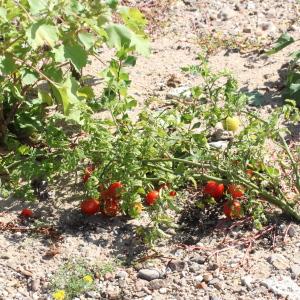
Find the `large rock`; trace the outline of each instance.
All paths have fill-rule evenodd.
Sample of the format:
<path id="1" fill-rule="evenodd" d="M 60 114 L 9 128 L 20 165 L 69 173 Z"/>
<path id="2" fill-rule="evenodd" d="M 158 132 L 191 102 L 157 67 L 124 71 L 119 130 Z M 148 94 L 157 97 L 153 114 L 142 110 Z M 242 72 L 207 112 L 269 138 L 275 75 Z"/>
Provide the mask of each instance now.
<path id="1" fill-rule="evenodd" d="M 280 296 L 281 297 L 289 297 L 289 299 L 298 300 L 300 300 L 300 288 L 290 277 L 286 276 L 281 276 L 280 278 L 272 277 L 269 278 L 261 282 L 261 284 L 268 288 L 268 289 L 276 295 Z"/>

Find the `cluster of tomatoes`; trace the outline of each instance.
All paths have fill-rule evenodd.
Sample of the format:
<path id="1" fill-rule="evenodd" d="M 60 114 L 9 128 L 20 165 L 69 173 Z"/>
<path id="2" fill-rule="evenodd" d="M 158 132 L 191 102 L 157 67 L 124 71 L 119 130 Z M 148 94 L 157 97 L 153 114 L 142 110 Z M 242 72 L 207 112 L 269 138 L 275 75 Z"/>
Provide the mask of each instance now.
<path id="1" fill-rule="evenodd" d="M 223 206 L 223 211 L 227 218 L 234 219 L 232 218 L 237 218 L 241 217 L 242 213 L 242 209 L 240 200 L 244 197 L 245 190 L 243 186 L 234 184 L 229 184 L 226 188 L 223 183 L 218 183 L 214 181 L 208 181 L 204 187 L 203 192 L 205 196 L 213 197 L 216 201 L 220 201 L 226 192 L 229 196 L 230 194 L 230 199 L 225 202 Z"/>
<path id="2" fill-rule="evenodd" d="M 102 184 L 99 186 L 100 198 L 96 199 L 92 198 L 84 200 L 81 204 L 81 212 L 86 215 L 92 215 L 100 212 L 108 216 L 116 216 L 120 210 L 120 203 L 123 186 L 123 184 L 119 181 L 113 183 L 106 189 Z M 155 205 L 157 201 L 160 197 L 160 189 L 166 189 L 169 187 L 165 184 L 159 187 L 158 190 L 153 190 L 148 192 L 145 197 L 145 205 L 150 206 Z M 85 184 L 94 172 L 95 168 L 92 164 L 85 169 L 82 179 Z M 140 214 L 144 208 L 143 204 L 140 202 L 135 202 L 133 208 L 136 213 Z M 172 189 L 169 193 L 170 197 L 175 197 L 177 193 Z"/>

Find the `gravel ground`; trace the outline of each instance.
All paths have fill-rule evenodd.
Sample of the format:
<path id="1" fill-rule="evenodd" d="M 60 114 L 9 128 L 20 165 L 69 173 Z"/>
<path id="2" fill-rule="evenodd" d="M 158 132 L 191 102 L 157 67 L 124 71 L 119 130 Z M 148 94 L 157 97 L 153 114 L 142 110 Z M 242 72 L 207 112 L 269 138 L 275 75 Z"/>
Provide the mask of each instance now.
<path id="1" fill-rule="evenodd" d="M 106 219 L 99 217 L 83 218 L 72 205 L 63 202 L 58 205 L 43 202 L 33 206 L 41 223 L 25 222 L 22 226 L 34 229 L 14 232 L 14 226 L 21 226 L 17 214 L 23 205 L 15 201 L 0 200 L 0 226 L 8 222 L 17 220 L 10 230 L 2 230 L 0 237 L 0 299 L 6 300 L 21 299 L 52 299 L 49 289 L 49 282 L 57 270 L 68 261 L 83 259 L 90 265 L 100 267 L 109 264 L 113 267 L 97 276 L 94 289 L 81 295 L 78 299 L 189 299 L 288 299 L 293 300 L 300 299 L 300 227 L 296 224 L 284 223 L 271 229 L 260 239 L 255 241 L 256 232 L 249 231 L 243 226 L 228 229 L 229 225 L 218 219 L 218 230 L 203 232 L 178 233 L 168 230 L 172 238 L 158 245 L 155 252 L 147 252 L 144 246 L 133 233 L 138 222 L 122 218 Z M 147 58 L 139 58 L 137 65 L 130 71 L 132 80 L 131 92 L 142 104 L 150 97 L 156 97 L 163 101 L 176 88 L 196 84 L 199 79 L 180 73 L 180 67 L 197 63 L 197 56 L 203 46 L 210 47 L 209 63 L 214 70 L 231 69 L 244 91 L 256 90 L 263 94 L 267 105 L 260 109 L 267 111 L 279 98 L 277 91 L 281 84 L 279 70 L 285 71 L 283 67 L 288 60 L 287 54 L 298 47 L 299 43 L 271 57 L 267 57 L 261 50 L 269 46 L 283 32 L 287 30 L 296 37 L 300 35 L 299 18 L 299 5 L 296 1 L 233 1 L 186 0 L 182 1 L 169 1 L 170 5 L 155 12 L 155 5 L 163 5 L 164 1 L 124 1 L 143 10 L 150 19 L 149 29 L 152 39 L 152 54 Z M 104 67 L 93 59 L 91 64 L 85 71 L 90 74 L 95 74 Z M 58 233 L 35 229 L 43 225 L 56 226 Z M 100 52 L 103 60 L 109 59 L 111 51 Z M 96 81 L 95 88 L 100 92 L 102 84 Z M 232 247 L 243 238 L 246 240 L 240 246 Z M 155 20 L 163 27 L 155 28 Z M 175 78 L 171 87 L 167 81 Z M 217 43 L 219 47 L 215 49 L 210 45 Z M 200 229 L 200 224 L 196 222 L 193 226 Z M 252 237 L 253 245 L 248 247 Z M 192 244 L 188 248 L 182 244 Z M 217 246 L 223 242 L 222 247 Z"/>

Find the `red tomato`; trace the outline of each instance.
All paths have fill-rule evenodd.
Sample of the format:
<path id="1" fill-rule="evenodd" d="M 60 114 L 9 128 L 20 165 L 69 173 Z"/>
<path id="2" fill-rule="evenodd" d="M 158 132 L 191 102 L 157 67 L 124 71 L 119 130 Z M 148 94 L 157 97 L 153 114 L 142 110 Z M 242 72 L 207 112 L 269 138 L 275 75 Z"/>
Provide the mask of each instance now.
<path id="1" fill-rule="evenodd" d="M 107 199 L 105 203 L 104 213 L 108 216 L 116 216 L 119 210 L 119 205 L 117 199 L 111 198 L 112 199 Z"/>
<path id="2" fill-rule="evenodd" d="M 238 200 L 234 200 L 232 201 L 228 201 L 224 204 L 223 211 L 227 218 L 233 219 L 231 218 L 236 218 L 240 217 L 241 213 L 241 205 L 239 201 Z"/>
<path id="3" fill-rule="evenodd" d="M 177 195 L 176 191 L 172 190 L 174 191 L 170 191 L 169 195 L 172 197 L 175 197 Z"/>
<path id="4" fill-rule="evenodd" d="M 113 196 L 117 195 L 117 193 L 123 186 L 121 182 L 115 182 L 111 184 L 108 189 L 108 192 Z"/>
<path id="5" fill-rule="evenodd" d="M 241 185 L 229 184 L 227 188 L 228 192 L 234 199 L 242 197 L 244 194 L 244 189 Z"/>
<path id="6" fill-rule="evenodd" d="M 155 190 L 154 190 L 150 192 L 146 195 L 146 204 L 152 206 L 150 205 L 154 205 L 159 196 L 159 192 Z"/>
<path id="7" fill-rule="evenodd" d="M 223 196 L 224 192 L 224 185 L 222 184 L 220 184 L 214 181 L 208 181 L 205 186 L 203 191 L 204 195 L 207 195 L 212 197 L 216 199 L 220 199 Z"/>
<path id="8" fill-rule="evenodd" d="M 100 204 L 98 200 L 92 198 L 90 199 L 84 200 L 81 204 L 81 212 L 86 215 L 92 215 L 98 212 L 100 208 Z"/>
<path id="9" fill-rule="evenodd" d="M 21 211 L 21 215 L 24 217 L 28 218 L 33 216 L 33 213 L 31 209 L 25 208 Z"/>

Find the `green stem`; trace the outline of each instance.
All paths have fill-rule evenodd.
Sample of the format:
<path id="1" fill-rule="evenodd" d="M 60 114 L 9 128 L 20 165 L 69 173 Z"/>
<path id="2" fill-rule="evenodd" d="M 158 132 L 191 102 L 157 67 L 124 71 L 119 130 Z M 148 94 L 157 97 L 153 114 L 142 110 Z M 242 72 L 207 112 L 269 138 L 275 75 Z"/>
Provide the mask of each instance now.
<path id="1" fill-rule="evenodd" d="M 291 162 L 293 170 L 294 173 L 296 178 L 295 183 L 297 189 L 300 194 L 300 176 L 296 161 L 295 161 L 293 156 L 284 138 L 281 133 L 279 133 L 279 137 L 283 147 L 287 154 Z"/>
<path id="2" fill-rule="evenodd" d="M 268 192 L 260 189 L 261 188 L 252 182 L 237 174 L 232 174 L 235 180 L 242 184 L 246 187 L 251 189 L 257 192 L 259 196 L 260 196 L 272 204 L 280 208 L 284 212 L 291 216 L 296 220 L 300 222 L 300 214 L 284 201 Z M 156 162 L 163 162 L 167 161 L 178 162 L 190 165 L 197 167 L 210 167 L 212 170 L 220 172 L 225 178 L 228 174 L 228 171 L 219 167 L 216 167 L 212 165 L 203 164 L 191 161 L 185 159 L 173 158 L 165 158 L 161 159 L 153 159 L 147 161 Z M 208 175 L 203 173 L 204 174 L 198 174 L 194 175 L 195 178 L 199 177 L 198 178 L 210 180 L 214 180 L 218 182 L 228 182 L 228 180 Z"/>

